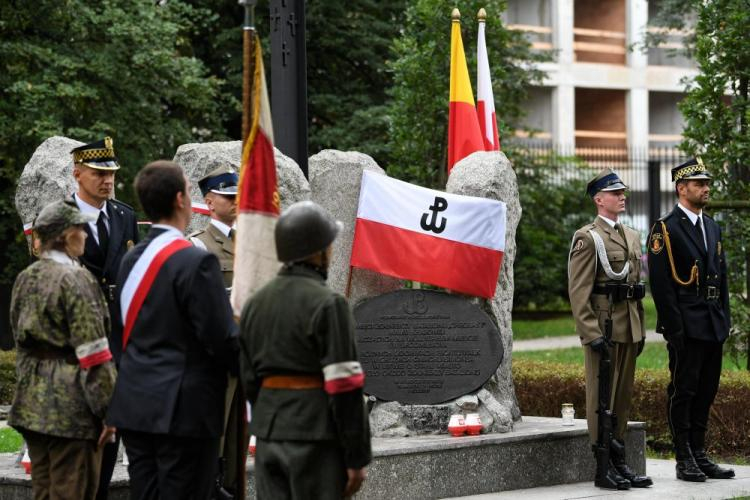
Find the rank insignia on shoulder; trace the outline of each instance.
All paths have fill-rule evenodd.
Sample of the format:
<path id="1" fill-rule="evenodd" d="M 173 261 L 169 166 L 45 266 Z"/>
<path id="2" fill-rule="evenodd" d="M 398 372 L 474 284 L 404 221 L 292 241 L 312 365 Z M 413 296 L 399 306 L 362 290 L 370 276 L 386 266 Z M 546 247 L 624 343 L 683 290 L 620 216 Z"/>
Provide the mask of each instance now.
<path id="1" fill-rule="evenodd" d="M 134 241 L 132 240 L 127 240 L 126 245 L 128 251 L 134 247 Z"/>
<path id="2" fill-rule="evenodd" d="M 583 249 L 584 245 L 584 243 L 583 239 L 579 239 L 574 246 L 572 250 L 573 253 L 575 253 Z"/>
<path id="3" fill-rule="evenodd" d="M 720 255 L 721 255 L 722 251 L 722 246 L 720 241 L 718 242 L 717 243 L 717 254 Z"/>
<path id="4" fill-rule="evenodd" d="M 664 246 L 663 235 L 660 233 L 653 233 L 651 237 L 650 245 L 649 245 L 651 253 L 655 255 L 659 254 L 663 250 Z"/>

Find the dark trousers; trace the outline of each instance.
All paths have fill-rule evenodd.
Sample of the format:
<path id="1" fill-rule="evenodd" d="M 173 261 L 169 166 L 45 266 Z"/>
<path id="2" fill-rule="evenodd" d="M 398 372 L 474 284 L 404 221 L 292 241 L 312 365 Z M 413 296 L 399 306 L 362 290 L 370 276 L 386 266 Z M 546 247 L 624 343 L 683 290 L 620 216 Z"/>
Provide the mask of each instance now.
<path id="1" fill-rule="evenodd" d="M 255 466 L 256 491 L 258 500 L 286 500 L 307 499 L 330 500 L 342 498 L 347 479 L 346 469 L 343 460 L 343 453 L 338 443 L 333 441 L 273 441 L 257 439 Z"/>
<path id="2" fill-rule="evenodd" d="M 129 461 L 128 471 L 130 478 L 130 498 L 144 500 L 205 500 L 210 498 L 215 480 L 218 454 L 219 438 L 193 438 L 128 431 L 124 429 L 122 436 Z"/>
<path id="3" fill-rule="evenodd" d="M 32 490 L 34 500 L 60 500 L 67 499 L 94 500 L 98 486 L 102 453 L 95 440 L 71 439 L 52 436 L 24 430 L 23 436 L 27 444 L 32 466 Z"/>
<path id="4" fill-rule="evenodd" d="M 717 393 L 721 371 L 723 343 L 698 340 L 685 338 L 685 349 L 675 350 L 672 345 L 668 344 L 670 379 L 667 391 L 668 395 L 667 412 L 669 426 L 675 444 L 687 441 L 702 448 L 704 435 L 706 431 L 710 408 Z"/>
<path id="5" fill-rule="evenodd" d="M 118 434 L 114 443 L 107 443 L 103 449 L 101 470 L 98 490 L 96 496 L 96 500 L 107 500 L 108 496 L 109 485 L 113 474 L 114 468 L 116 464 L 120 439 Z"/>

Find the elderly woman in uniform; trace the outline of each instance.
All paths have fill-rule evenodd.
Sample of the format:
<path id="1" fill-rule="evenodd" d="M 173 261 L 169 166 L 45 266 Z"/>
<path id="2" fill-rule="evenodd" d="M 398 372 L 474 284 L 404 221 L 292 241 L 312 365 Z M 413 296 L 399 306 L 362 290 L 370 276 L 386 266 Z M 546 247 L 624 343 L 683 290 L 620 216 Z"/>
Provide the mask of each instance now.
<path id="1" fill-rule="evenodd" d="M 13 287 L 11 303 L 11 322 L 17 349 L 17 385 L 8 423 L 22 434 L 27 443 L 32 466 L 33 498 L 61 498 L 94 499 L 99 479 L 102 444 L 109 440 L 115 430 L 105 425 L 103 419 L 114 385 L 116 374 L 106 335 L 109 324 L 109 315 L 105 299 L 93 276 L 78 263 L 77 257 L 83 253 L 86 236 L 83 225 L 93 220 L 66 201 L 58 201 L 44 207 L 34 223 L 34 230 L 39 240 L 40 259 L 20 273 Z"/>

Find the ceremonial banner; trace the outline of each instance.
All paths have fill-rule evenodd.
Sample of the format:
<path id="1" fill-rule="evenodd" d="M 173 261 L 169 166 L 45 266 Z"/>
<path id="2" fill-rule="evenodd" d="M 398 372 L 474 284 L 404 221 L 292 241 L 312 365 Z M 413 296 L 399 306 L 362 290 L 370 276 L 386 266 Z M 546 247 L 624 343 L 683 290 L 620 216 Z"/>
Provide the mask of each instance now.
<path id="1" fill-rule="evenodd" d="M 272 122 L 264 71 L 260 40 L 256 34 L 254 81 L 252 87 L 252 109 L 251 128 L 243 148 L 237 198 L 238 215 L 236 225 L 234 272 L 231 301 L 235 316 L 239 317 L 243 306 L 250 296 L 274 277 L 279 268 L 275 250 L 274 229 L 279 212 L 280 202 L 277 187 L 276 169 L 274 155 Z"/>
<path id="2" fill-rule="evenodd" d="M 485 37 L 485 16 L 484 9 L 481 8 L 479 18 L 477 48 L 477 112 L 479 124 L 484 144 L 484 150 L 489 151 L 495 151 L 500 149 L 491 77 L 487 51 Z"/>
<path id="3" fill-rule="evenodd" d="M 494 295 L 504 251 L 506 219 L 506 204 L 499 201 L 453 194 L 428 189 L 365 171 L 362 181 L 351 260 L 352 266 L 370 269 L 382 274 L 431 284 L 467 294 L 489 298 Z"/>
<path id="4" fill-rule="evenodd" d="M 191 205 L 192 207 L 192 212 L 204 215 L 210 216 L 210 210 L 207 205 L 208 204 L 193 201 Z"/>
<path id="5" fill-rule="evenodd" d="M 474 152 L 484 150 L 484 144 L 477 117 L 471 84 L 462 41 L 458 11 L 454 9 L 451 36 L 450 94 L 448 134 L 448 161 L 447 168 L 449 173 L 455 163 Z"/>

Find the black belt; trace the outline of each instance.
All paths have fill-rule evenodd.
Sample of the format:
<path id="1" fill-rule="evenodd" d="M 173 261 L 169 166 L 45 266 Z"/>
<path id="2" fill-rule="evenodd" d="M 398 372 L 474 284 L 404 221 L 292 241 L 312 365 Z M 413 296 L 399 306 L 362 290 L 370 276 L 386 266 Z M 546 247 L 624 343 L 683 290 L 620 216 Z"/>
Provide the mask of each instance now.
<path id="1" fill-rule="evenodd" d="M 706 286 L 701 290 L 699 291 L 694 288 L 688 288 L 680 287 L 678 290 L 678 294 L 681 296 L 700 296 L 704 298 L 708 301 L 719 300 L 720 296 L 720 288 L 716 286 Z"/>
<path id="2" fill-rule="evenodd" d="M 639 300 L 644 298 L 645 294 L 645 285 L 642 283 L 634 283 L 630 284 L 626 283 L 605 283 L 607 284 L 595 285 L 592 293 L 596 294 L 612 296 L 614 302 L 618 302 L 624 300 Z"/>

